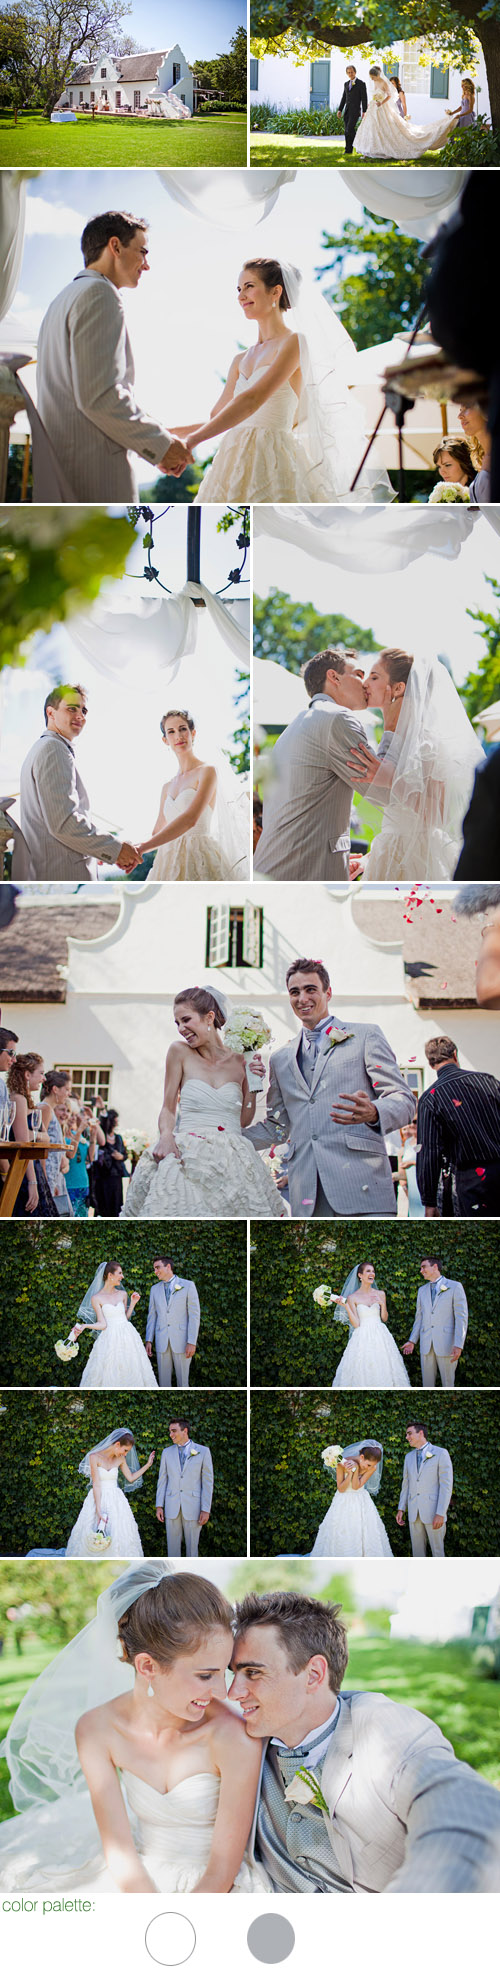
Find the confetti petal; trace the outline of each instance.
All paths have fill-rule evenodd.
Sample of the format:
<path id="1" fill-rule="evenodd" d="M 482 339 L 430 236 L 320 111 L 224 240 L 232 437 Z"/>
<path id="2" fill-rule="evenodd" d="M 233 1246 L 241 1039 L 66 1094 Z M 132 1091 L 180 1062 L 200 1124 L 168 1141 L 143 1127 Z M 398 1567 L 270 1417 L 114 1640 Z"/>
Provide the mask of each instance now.
<path id="1" fill-rule="evenodd" d="M 305 1198 L 301 1200 L 303 1205 L 310 1205 L 314 1202 L 312 1198 Z"/>
<path id="2" fill-rule="evenodd" d="M 462 1104 L 460 1100 L 456 1098 L 453 1098 L 453 1105 L 457 1106 L 461 1106 Z"/>
<path id="3" fill-rule="evenodd" d="M 477 1167 L 475 1172 L 481 1179 L 485 1177 L 486 1172 L 484 1168 Z"/>

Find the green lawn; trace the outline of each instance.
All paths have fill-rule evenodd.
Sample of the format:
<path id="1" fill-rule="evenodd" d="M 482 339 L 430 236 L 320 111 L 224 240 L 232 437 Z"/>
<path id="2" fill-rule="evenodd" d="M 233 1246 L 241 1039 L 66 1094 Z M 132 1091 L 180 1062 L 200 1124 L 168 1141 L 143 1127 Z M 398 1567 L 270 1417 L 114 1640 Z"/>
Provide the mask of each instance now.
<path id="1" fill-rule="evenodd" d="M 409 1704 L 421 1710 L 437 1723 L 452 1743 L 457 1756 L 463 1758 L 491 1782 L 500 1788 L 500 1751 L 498 1725 L 499 1685 L 492 1681 L 482 1681 L 475 1676 L 468 1647 L 457 1642 L 441 1645 L 356 1638 L 350 1642 L 349 1670 L 345 1688 L 381 1691 L 396 1701 Z M 0 1741 L 3 1736 L 23 1695 L 56 1651 L 49 1646 L 27 1644 L 23 1657 L 17 1657 L 10 1646 L 0 1660 Z M 13 1808 L 8 1786 L 6 1761 L 0 1762 L 0 1820 L 11 1816 Z"/>
<path id="2" fill-rule="evenodd" d="M 0 166 L 27 166 L 114 167 L 242 166 L 247 163 L 247 121 L 245 111 L 218 116 L 199 116 L 181 123 L 135 118 L 126 119 L 100 116 L 93 121 L 89 115 L 78 117 L 75 125 L 50 125 L 40 114 L 22 115 L 15 127 L 11 111 L 0 113 Z"/>
<path id="3" fill-rule="evenodd" d="M 373 161 L 354 154 L 346 158 L 343 137 L 309 138 L 299 135 L 268 134 L 264 132 L 250 133 L 250 164 L 260 168 L 298 166 L 327 168 L 333 165 L 338 165 L 349 169 L 364 168 Z M 407 169 L 409 165 L 434 166 L 440 161 L 438 153 L 430 151 L 415 160 L 398 161 L 389 159 L 382 161 L 395 169 L 400 168 Z"/>

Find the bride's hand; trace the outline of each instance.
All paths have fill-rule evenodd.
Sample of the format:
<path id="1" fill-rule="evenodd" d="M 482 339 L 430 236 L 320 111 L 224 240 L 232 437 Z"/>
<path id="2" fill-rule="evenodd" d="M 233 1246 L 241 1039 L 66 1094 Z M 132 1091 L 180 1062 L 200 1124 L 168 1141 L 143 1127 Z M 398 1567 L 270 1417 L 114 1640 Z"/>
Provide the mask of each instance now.
<path id="1" fill-rule="evenodd" d="M 258 1053 L 254 1053 L 251 1058 L 251 1071 L 257 1075 L 262 1080 L 264 1079 L 266 1072 L 266 1067 L 261 1055 Z"/>
<path id="2" fill-rule="evenodd" d="M 147 1459 L 146 1469 L 150 1468 L 154 1461 L 155 1456 L 155 1452 L 152 1451 L 149 1456 L 148 1461 Z"/>
<path id="3" fill-rule="evenodd" d="M 173 1132 L 167 1131 L 161 1134 L 152 1151 L 153 1159 L 159 1162 L 172 1153 L 178 1161 L 182 1162 L 181 1153 L 175 1139 Z"/>
<path id="4" fill-rule="evenodd" d="M 137 1304 L 140 1299 L 140 1293 L 136 1291 L 133 1291 L 130 1297 L 130 1304 L 134 1306 Z"/>
<path id="5" fill-rule="evenodd" d="M 364 744 L 360 741 L 349 753 L 347 763 L 355 785 L 358 781 L 362 787 L 373 780 L 376 774 L 380 769 L 380 762 L 378 758 L 371 750 L 369 746 Z"/>

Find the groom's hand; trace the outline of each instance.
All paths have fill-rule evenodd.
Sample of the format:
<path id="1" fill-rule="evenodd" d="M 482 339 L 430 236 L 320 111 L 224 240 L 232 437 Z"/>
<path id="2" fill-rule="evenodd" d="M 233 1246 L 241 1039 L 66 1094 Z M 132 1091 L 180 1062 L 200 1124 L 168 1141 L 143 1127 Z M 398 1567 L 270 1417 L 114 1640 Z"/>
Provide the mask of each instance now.
<path id="1" fill-rule="evenodd" d="M 352 1123 L 356 1125 L 371 1124 L 378 1121 L 378 1110 L 365 1091 L 360 1090 L 351 1095 L 340 1094 L 335 1105 L 330 1112 L 332 1119 L 341 1124 L 348 1124 Z"/>
<path id="2" fill-rule="evenodd" d="M 187 1343 L 185 1349 L 185 1357 L 188 1361 L 195 1355 L 196 1349 L 195 1345 Z"/>
<path id="3" fill-rule="evenodd" d="M 460 1347 L 456 1346 L 451 1350 L 450 1356 L 450 1360 L 453 1364 L 458 1360 L 461 1354 L 462 1350 Z"/>
<path id="4" fill-rule="evenodd" d="M 399 1527 L 403 1527 L 405 1520 L 405 1515 L 402 1510 L 398 1510 L 396 1517 L 396 1521 Z"/>
<path id="5" fill-rule="evenodd" d="M 179 477 L 188 464 L 192 462 L 192 453 L 184 443 L 179 439 L 174 438 L 160 462 L 160 469 L 172 476 Z"/>
<path id="6" fill-rule="evenodd" d="M 412 1341 L 407 1341 L 403 1346 L 402 1351 L 404 1355 L 410 1355 L 413 1353 L 415 1345 Z"/>
<path id="7" fill-rule="evenodd" d="M 210 1515 L 209 1512 L 200 1512 L 198 1522 L 200 1526 L 204 1526 L 209 1520 Z"/>
<path id="8" fill-rule="evenodd" d="M 146 1352 L 149 1359 L 151 1360 L 152 1354 L 152 1343 L 147 1341 L 146 1346 Z"/>
<path id="9" fill-rule="evenodd" d="M 164 1524 L 164 1510 L 160 1507 L 156 1507 L 156 1516 L 158 1521 L 162 1524 Z"/>
<path id="10" fill-rule="evenodd" d="M 436 1515 L 433 1520 L 433 1529 L 437 1530 L 442 1528 L 444 1522 L 444 1516 Z"/>
<path id="11" fill-rule="evenodd" d="M 137 866 L 142 858 L 138 848 L 127 842 L 123 842 L 121 846 L 120 851 L 116 858 L 117 866 L 125 869 L 128 873 Z"/>

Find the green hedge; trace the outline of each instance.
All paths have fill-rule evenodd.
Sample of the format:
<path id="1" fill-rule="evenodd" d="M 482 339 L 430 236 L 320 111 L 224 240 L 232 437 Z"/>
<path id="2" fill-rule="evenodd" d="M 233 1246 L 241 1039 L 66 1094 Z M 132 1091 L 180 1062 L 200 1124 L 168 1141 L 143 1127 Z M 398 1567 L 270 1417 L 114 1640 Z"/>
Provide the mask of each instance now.
<path id="1" fill-rule="evenodd" d="M 386 1290 L 390 1330 L 399 1348 L 410 1335 L 414 1319 L 422 1255 L 437 1253 L 445 1275 L 462 1281 L 469 1305 L 469 1326 L 465 1348 L 457 1366 L 456 1386 L 500 1385 L 500 1324 L 496 1283 L 500 1260 L 500 1224 L 454 1220 L 376 1221 L 365 1224 L 342 1222 L 327 1227 L 321 1223 L 253 1224 L 251 1239 L 251 1381 L 256 1386 L 330 1386 L 348 1339 L 348 1329 L 333 1319 L 333 1309 L 323 1312 L 312 1299 L 313 1289 L 323 1281 L 339 1293 L 352 1267 L 364 1258 L 374 1260 L 378 1284 Z M 413 1387 L 421 1387 L 420 1345 L 405 1361 Z"/>
<path id="2" fill-rule="evenodd" d="M 90 1447 L 120 1426 L 133 1430 L 141 1463 L 145 1462 L 152 1448 L 156 1451 L 155 1462 L 136 1497 L 127 1497 L 135 1517 L 146 1556 L 166 1553 L 165 1533 L 155 1516 L 155 1498 L 161 1451 L 169 1443 L 168 1426 L 181 1407 L 174 1391 L 129 1393 L 4 1392 L 5 1413 L 0 1416 L 0 1553 L 13 1557 L 41 1547 L 58 1550 L 66 1546 L 72 1528 L 87 1494 L 86 1480 L 78 1474 L 78 1465 Z M 204 1556 L 245 1554 L 246 1550 L 246 1394 L 235 1393 L 197 1394 L 178 1391 L 193 1439 L 208 1444 L 212 1454 L 215 1475 L 213 1513 L 200 1538 Z"/>
<path id="3" fill-rule="evenodd" d="M 319 136 L 344 135 L 344 122 L 337 110 L 327 109 L 316 110 L 298 109 L 280 110 L 276 104 L 250 104 L 250 130 L 272 133 Z"/>
<path id="4" fill-rule="evenodd" d="M 236 1223 L 180 1222 L 171 1227 L 138 1223 L 103 1224 L 100 1220 L 27 1223 L 13 1220 L 3 1226 L 0 1244 L 0 1384 L 77 1387 L 89 1356 L 91 1341 L 81 1337 L 79 1354 L 70 1364 L 60 1364 L 54 1352 L 55 1341 L 68 1335 L 79 1305 L 101 1261 L 109 1256 L 122 1264 L 127 1288 L 142 1292 L 133 1318 L 136 1329 L 144 1342 L 150 1289 L 154 1282 L 153 1259 L 162 1249 L 171 1256 L 178 1272 L 195 1280 L 201 1301 L 200 1341 L 191 1363 L 190 1386 L 246 1385 L 246 1224 Z"/>
<path id="5" fill-rule="evenodd" d="M 411 1555 L 408 1525 L 398 1529 L 396 1520 L 406 1446 L 405 1432 L 410 1420 L 423 1420 L 431 1440 L 448 1448 L 454 1467 L 454 1490 L 448 1517 L 446 1552 L 448 1556 L 498 1555 L 500 1548 L 500 1491 L 495 1478 L 500 1417 L 499 1395 L 482 1391 L 481 1396 L 445 1391 L 411 1394 L 367 1392 L 335 1395 L 299 1393 L 253 1394 L 251 1412 L 251 1552 L 257 1554 L 310 1554 L 318 1528 L 335 1494 L 335 1473 L 326 1472 L 320 1453 L 328 1443 L 348 1444 L 366 1435 L 377 1438 L 384 1446 L 384 1469 L 377 1504 L 396 1558 Z"/>

